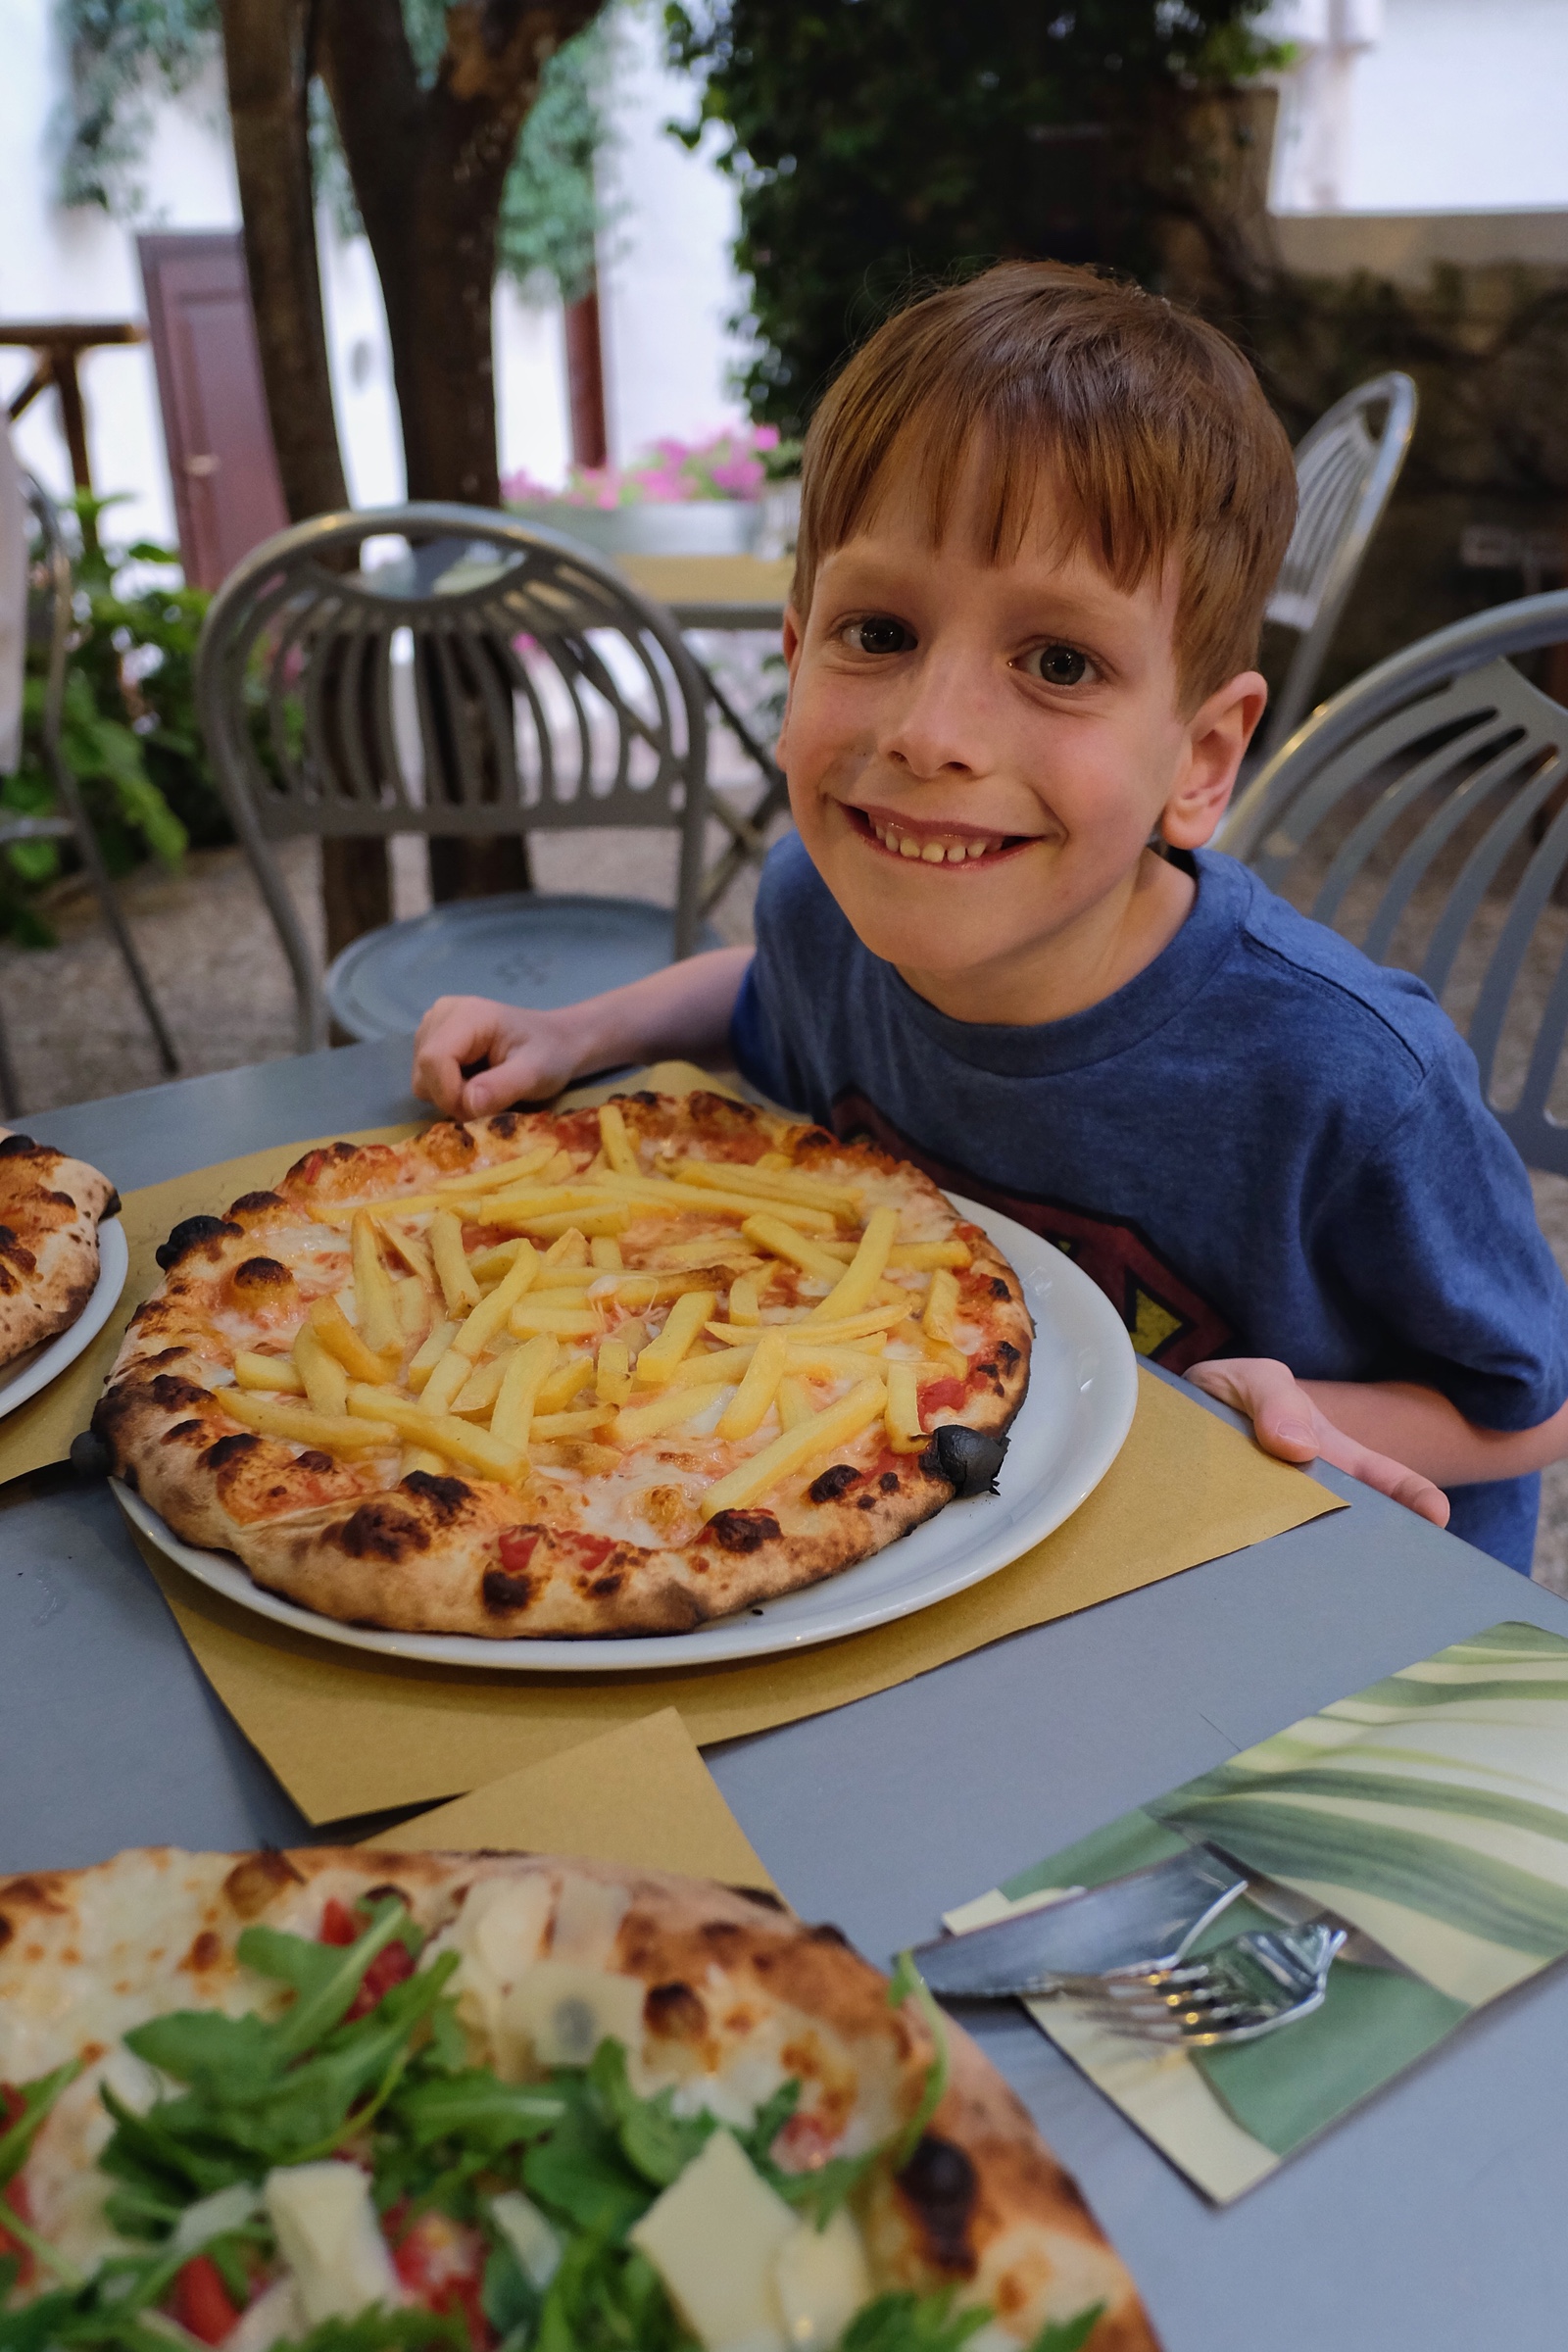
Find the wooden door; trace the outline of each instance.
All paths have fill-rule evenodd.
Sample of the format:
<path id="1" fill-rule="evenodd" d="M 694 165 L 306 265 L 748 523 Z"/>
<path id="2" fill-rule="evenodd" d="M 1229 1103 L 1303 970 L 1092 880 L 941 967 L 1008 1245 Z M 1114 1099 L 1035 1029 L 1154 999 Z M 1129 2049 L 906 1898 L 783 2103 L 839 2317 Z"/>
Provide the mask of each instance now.
<path id="1" fill-rule="evenodd" d="M 189 584 L 216 589 L 244 555 L 288 522 L 272 443 L 240 232 L 143 234 L 137 240 L 183 566 Z"/>

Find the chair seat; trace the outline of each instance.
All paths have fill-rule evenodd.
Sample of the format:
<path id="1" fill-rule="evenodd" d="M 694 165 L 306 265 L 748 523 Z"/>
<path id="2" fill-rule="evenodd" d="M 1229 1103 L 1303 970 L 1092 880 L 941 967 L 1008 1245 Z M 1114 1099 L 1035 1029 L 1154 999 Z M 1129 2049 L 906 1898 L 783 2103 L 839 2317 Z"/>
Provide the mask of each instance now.
<path id="1" fill-rule="evenodd" d="M 442 995 L 478 995 L 541 1008 L 555 1008 L 640 979 L 673 960 L 673 912 L 635 900 L 523 893 L 444 904 L 417 917 L 381 926 L 352 943 L 330 965 L 323 983 L 332 1020 L 357 1041 L 413 1034 L 429 1004 Z M 704 925 L 694 943 L 698 953 L 724 944 L 710 926 Z"/>

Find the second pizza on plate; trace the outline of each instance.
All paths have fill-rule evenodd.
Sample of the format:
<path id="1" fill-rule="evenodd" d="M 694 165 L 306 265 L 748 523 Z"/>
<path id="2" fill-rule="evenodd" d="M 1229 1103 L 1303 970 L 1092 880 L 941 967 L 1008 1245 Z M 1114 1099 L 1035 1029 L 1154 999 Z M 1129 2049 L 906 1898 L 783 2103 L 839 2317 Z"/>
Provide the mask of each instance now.
<path id="1" fill-rule="evenodd" d="M 1015 1274 L 992 1244 L 912 1165 L 709 1092 L 678 1099 L 640 1093 L 591 1108 L 437 1124 L 401 1146 L 337 1145 L 308 1153 L 270 1191 L 178 1225 L 159 1254 L 166 1279 L 134 1316 L 94 1424 L 124 1480 L 187 1542 L 235 1552 L 257 1584 L 334 1619 L 395 1630 L 518 1639 L 677 1633 L 842 1571 L 993 1477 L 1027 1384 L 1032 1328 Z"/>

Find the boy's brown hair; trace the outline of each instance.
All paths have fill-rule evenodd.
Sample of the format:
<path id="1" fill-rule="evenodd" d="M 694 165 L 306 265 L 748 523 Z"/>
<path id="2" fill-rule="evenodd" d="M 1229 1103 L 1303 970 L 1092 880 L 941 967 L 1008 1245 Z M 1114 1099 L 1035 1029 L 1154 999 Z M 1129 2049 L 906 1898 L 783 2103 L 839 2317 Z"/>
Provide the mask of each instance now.
<path id="1" fill-rule="evenodd" d="M 1173 558 L 1181 573 L 1174 655 L 1188 710 L 1255 660 L 1261 620 L 1295 519 L 1297 483 L 1289 441 L 1246 358 L 1220 330 L 1136 286 L 1056 263 L 1008 263 L 917 302 L 886 321 L 846 366 L 818 407 L 806 440 L 794 602 L 804 616 L 820 562 L 864 527 L 893 469 L 925 484 L 932 544 L 941 542 L 964 464 L 980 446 L 982 541 L 992 562 L 1016 556 L 1044 474 L 1063 507 L 1069 545 L 1082 544 L 1116 585 L 1128 590 Z"/>

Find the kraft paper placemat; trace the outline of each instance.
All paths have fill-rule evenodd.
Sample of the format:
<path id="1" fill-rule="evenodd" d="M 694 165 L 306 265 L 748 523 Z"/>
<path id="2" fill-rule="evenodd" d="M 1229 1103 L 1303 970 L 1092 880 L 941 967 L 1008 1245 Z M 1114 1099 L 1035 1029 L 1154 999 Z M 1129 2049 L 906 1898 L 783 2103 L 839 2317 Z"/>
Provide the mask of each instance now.
<path id="1" fill-rule="evenodd" d="M 295 1161 L 317 1146 L 342 1139 L 362 1144 L 402 1141 L 428 1122 L 417 1118 L 388 1126 L 346 1131 L 275 1145 L 131 1192 L 123 1198 L 122 1213 L 130 1262 L 122 1298 L 102 1332 L 82 1355 L 40 1395 L 0 1421 L 0 1485 L 67 1459 L 72 1442 L 87 1426 L 133 1311 L 161 1279 L 155 1252 L 176 1223 L 190 1215 L 219 1213 L 247 1192 L 269 1189 Z M 598 1101 L 610 1093 L 638 1085 L 652 1085 L 656 1090 L 685 1095 L 698 1085 L 729 1094 L 737 1090 L 693 1064 L 669 1061 L 608 1084 L 571 1089 L 559 1100 L 565 1107 Z"/>
<path id="2" fill-rule="evenodd" d="M 773 1882 L 728 1807 L 675 1709 L 667 1707 L 478 1788 L 365 1842 L 383 1848 L 407 1850 L 507 1850 L 559 1853 L 712 1879 L 728 1885 L 776 1891 Z"/>
<path id="3" fill-rule="evenodd" d="M 138 1535 L 135 1539 L 208 1680 L 308 1817 L 319 1823 L 468 1790 L 609 1730 L 673 1705 L 700 1746 L 826 1711 L 899 1684 L 1020 1630 L 1080 1610 L 1284 1532 L 1341 1506 L 1337 1498 L 1162 1382 L 1142 1374 L 1134 1424 L 1121 1453 L 1095 1494 L 1062 1527 L 1002 1571 L 955 1597 L 887 1626 L 804 1651 L 673 1673 L 547 1675 L 449 1668 L 368 1655 L 263 1620 L 190 1579 Z"/>
<path id="4" fill-rule="evenodd" d="M 1239 1934 L 1276 1925 L 1279 1891 L 1298 1899 L 1297 1918 L 1323 1910 L 1382 1947 L 1334 1962 L 1324 2003 L 1315 2013 L 1253 2042 L 1193 2053 L 1106 2035 L 1066 2000 L 1025 2003 L 1044 2031 L 1134 2123 L 1216 2203 L 1228 2203 L 1450 2035 L 1472 2013 L 1568 1953 L 1568 1640 L 1529 1624 L 1501 1622 L 1306 1717 L 946 1916 L 950 1928 L 973 1928 L 1080 1886 L 1097 1886 L 1208 1838 L 1251 1873 L 1250 1887 L 1195 1942 L 1200 1954 Z"/>

